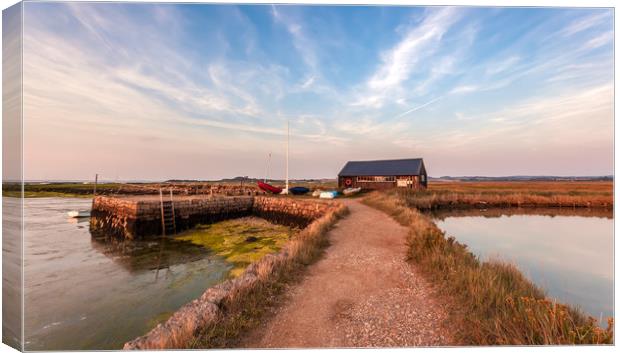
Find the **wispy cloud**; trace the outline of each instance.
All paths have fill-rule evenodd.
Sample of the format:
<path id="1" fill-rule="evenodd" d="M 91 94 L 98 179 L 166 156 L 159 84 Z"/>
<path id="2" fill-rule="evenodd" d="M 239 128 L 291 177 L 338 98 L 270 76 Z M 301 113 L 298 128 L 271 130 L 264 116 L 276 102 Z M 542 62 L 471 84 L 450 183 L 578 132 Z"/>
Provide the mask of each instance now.
<path id="1" fill-rule="evenodd" d="M 611 43 L 614 37 L 614 32 L 610 31 L 598 35 L 592 39 L 588 40 L 582 48 L 584 50 L 588 50 L 595 49 L 609 43 Z"/>
<path id="2" fill-rule="evenodd" d="M 421 105 L 417 106 L 414 107 L 394 117 L 396 119 L 398 119 L 407 115 L 414 112 L 424 108 L 436 102 L 442 98 L 443 97 L 437 97 Z"/>
<path id="3" fill-rule="evenodd" d="M 479 87 L 474 85 L 461 85 L 452 89 L 449 93 L 453 94 L 470 93 L 479 90 Z"/>
<path id="4" fill-rule="evenodd" d="M 609 23 L 610 17 L 610 13 L 604 10 L 597 13 L 593 14 L 589 16 L 581 17 L 575 20 L 570 23 L 560 31 L 560 34 L 565 37 L 571 36 L 578 33 L 582 32 L 591 28 L 602 24 Z"/>
<path id="5" fill-rule="evenodd" d="M 306 33 L 301 23 L 293 20 L 288 17 L 279 10 L 277 5 L 271 5 L 271 13 L 275 21 L 285 26 L 286 29 L 293 38 L 293 44 L 301 56 L 303 60 L 313 71 L 317 71 L 318 59 L 314 48 L 314 44 Z"/>
<path id="6" fill-rule="evenodd" d="M 386 99 L 405 81 L 409 78 L 417 63 L 436 51 L 444 35 L 459 18 L 459 10 L 453 7 L 446 7 L 430 11 L 421 23 L 407 32 L 399 43 L 381 55 L 381 63 L 376 71 L 371 75 L 366 84 L 367 91 L 352 105 L 375 107 L 381 107 Z"/>
<path id="7" fill-rule="evenodd" d="M 520 61 L 520 58 L 517 56 L 511 56 L 495 64 L 490 64 L 486 71 L 486 73 L 490 75 L 494 75 L 505 71 L 509 69 L 514 65 Z"/>

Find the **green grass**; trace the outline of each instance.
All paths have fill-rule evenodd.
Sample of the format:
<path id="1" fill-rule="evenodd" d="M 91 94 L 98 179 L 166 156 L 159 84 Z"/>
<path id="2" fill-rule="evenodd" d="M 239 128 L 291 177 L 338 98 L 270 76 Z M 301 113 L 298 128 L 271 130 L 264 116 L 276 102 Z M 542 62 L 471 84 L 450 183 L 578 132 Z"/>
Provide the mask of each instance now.
<path id="1" fill-rule="evenodd" d="M 454 301 L 449 306 L 450 318 L 456 336 L 464 345 L 537 345 L 560 344 L 613 344 L 613 319 L 609 318 L 607 330 L 601 329 L 594 318 L 588 317 L 573 307 L 552 302 L 545 298 L 545 292 L 531 282 L 513 265 L 496 261 L 482 262 L 468 250 L 466 246 L 447 236 L 427 217 L 414 208 L 408 207 L 405 200 L 386 193 L 373 193 L 364 200 L 365 203 L 385 212 L 410 229 L 407 241 L 408 247 L 408 257 L 430 281 L 437 284 L 441 292 Z"/>
<path id="2" fill-rule="evenodd" d="M 56 197 L 87 198 L 93 197 L 94 184 L 72 183 L 29 184 L 27 182 L 24 186 L 24 198 Z M 17 183 L 4 183 L 2 189 L 3 196 L 8 197 L 21 197 L 21 184 Z M 117 190 L 120 184 L 110 183 L 98 184 L 98 190 L 105 191 Z"/>
<path id="3" fill-rule="evenodd" d="M 92 198 L 94 195 L 83 194 L 69 193 L 49 191 L 24 191 L 24 198 L 35 198 L 54 197 L 77 198 Z M 3 197 L 10 197 L 21 198 L 21 191 L 3 191 Z"/>
<path id="4" fill-rule="evenodd" d="M 208 225 L 200 225 L 192 230 L 179 235 L 174 239 L 189 241 L 193 243 L 210 249 L 234 265 L 230 275 L 235 277 L 242 273 L 248 265 L 259 260 L 265 255 L 279 251 L 288 240 L 295 235 L 298 231 L 285 226 L 272 224 L 265 220 L 253 217 L 245 217 L 216 223 Z"/>

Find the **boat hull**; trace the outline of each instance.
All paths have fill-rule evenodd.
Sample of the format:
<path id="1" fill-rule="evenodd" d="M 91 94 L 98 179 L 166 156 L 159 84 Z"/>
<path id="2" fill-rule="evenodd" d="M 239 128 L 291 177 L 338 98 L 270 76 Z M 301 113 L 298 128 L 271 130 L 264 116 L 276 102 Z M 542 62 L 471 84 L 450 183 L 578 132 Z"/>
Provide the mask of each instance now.
<path id="1" fill-rule="evenodd" d="M 257 184 L 260 189 L 266 192 L 271 192 L 269 193 L 277 194 L 281 193 L 283 189 L 278 187 L 273 186 L 269 184 L 262 182 L 259 181 Z"/>
<path id="2" fill-rule="evenodd" d="M 73 218 L 81 218 L 90 217 L 90 211 L 70 211 L 68 212 L 67 213 L 68 217 Z"/>
<path id="3" fill-rule="evenodd" d="M 304 187 L 292 187 L 288 189 L 291 194 L 298 195 L 302 195 L 308 193 L 310 190 L 308 188 Z"/>
<path id="4" fill-rule="evenodd" d="M 357 188 L 348 188 L 344 190 L 343 189 L 343 194 L 346 195 L 351 195 L 357 193 L 361 191 L 361 188 L 359 187 Z"/>
<path id="5" fill-rule="evenodd" d="M 335 191 L 329 191 L 325 192 L 321 192 L 319 198 L 324 199 L 332 199 L 336 197 L 338 193 Z"/>

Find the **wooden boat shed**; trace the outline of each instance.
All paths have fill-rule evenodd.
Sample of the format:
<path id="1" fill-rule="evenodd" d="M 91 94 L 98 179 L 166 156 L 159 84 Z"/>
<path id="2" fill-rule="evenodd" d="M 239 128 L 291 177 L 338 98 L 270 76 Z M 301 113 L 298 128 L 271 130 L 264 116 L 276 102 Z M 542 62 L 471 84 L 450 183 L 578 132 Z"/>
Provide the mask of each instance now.
<path id="1" fill-rule="evenodd" d="M 422 189 L 427 187 L 427 174 L 422 157 L 412 159 L 381 160 L 363 161 L 348 161 L 338 175 L 338 188 L 353 188 L 360 187 L 363 189 L 386 189 L 399 187 L 413 189 Z"/>

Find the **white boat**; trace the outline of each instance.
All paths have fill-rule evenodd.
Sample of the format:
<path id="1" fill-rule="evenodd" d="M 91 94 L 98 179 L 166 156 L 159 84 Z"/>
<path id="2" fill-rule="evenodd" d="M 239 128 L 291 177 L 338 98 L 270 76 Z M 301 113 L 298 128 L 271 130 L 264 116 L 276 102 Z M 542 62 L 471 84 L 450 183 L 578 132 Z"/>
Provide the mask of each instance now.
<path id="1" fill-rule="evenodd" d="M 337 191 L 329 191 L 325 192 L 321 192 L 319 197 L 322 199 L 332 199 L 336 197 L 337 193 Z"/>
<path id="2" fill-rule="evenodd" d="M 312 193 L 312 197 L 319 197 L 322 192 L 321 190 L 316 190 Z"/>
<path id="3" fill-rule="evenodd" d="M 90 211 L 86 210 L 82 210 L 78 211 L 76 210 L 71 211 L 67 212 L 67 215 L 71 218 L 77 218 L 90 217 Z"/>
<path id="4" fill-rule="evenodd" d="M 343 194 L 346 195 L 351 195 L 357 193 L 361 191 L 361 187 L 356 187 L 358 188 L 347 188 L 343 190 Z"/>

